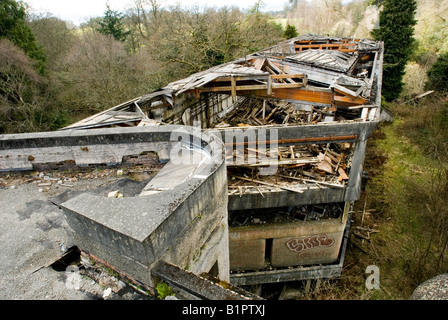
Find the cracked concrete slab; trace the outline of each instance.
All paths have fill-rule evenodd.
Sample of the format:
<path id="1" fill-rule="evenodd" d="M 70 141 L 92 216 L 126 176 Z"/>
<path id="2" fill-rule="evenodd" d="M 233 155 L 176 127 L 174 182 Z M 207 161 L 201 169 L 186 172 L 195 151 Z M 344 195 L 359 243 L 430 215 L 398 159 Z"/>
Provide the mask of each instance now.
<path id="1" fill-rule="evenodd" d="M 86 277 L 79 277 L 79 282 L 77 286 L 70 285 L 67 272 L 54 270 L 50 265 L 60 258 L 74 244 L 69 227 L 61 210 L 48 199 L 66 198 L 71 197 L 84 191 L 88 183 L 91 188 L 102 185 L 103 186 L 89 191 L 93 193 L 102 193 L 119 186 L 126 194 L 136 194 L 144 187 L 145 183 L 133 181 L 129 179 L 122 179 L 112 183 L 96 180 L 80 182 L 68 191 L 63 188 L 49 192 L 41 192 L 36 184 L 18 184 L 14 188 L 0 189 L 0 218 L 2 222 L 0 226 L 0 246 L 1 250 L 0 265 L 0 300 L 81 300 L 102 299 L 105 287 L 98 282 Z M 122 296 L 113 295 L 115 299 L 141 299 L 141 296 L 133 292 L 129 292 Z"/>

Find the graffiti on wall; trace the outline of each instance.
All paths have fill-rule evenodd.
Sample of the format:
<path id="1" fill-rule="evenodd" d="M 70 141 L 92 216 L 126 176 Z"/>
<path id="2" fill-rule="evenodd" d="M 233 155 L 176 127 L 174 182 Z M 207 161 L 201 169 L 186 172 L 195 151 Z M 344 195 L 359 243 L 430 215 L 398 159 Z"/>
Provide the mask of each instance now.
<path id="1" fill-rule="evenodd" d="M 324 246 L 328 247 L 332 246 L 335 242 L 333 238 L 329 237 L 326 235 L 315 235 L 309 237 L 299 238 L 294 238 L 287 241 L 286 244 L 287 248 L 293 252 L 298 253 L 304 250 L 311 249 Z"/>

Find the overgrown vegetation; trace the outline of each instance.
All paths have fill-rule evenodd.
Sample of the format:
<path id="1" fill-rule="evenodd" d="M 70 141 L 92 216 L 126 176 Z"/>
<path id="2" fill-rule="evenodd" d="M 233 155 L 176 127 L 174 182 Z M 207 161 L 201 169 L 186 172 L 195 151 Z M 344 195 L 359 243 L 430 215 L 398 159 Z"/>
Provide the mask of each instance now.
<path id="1" fill-rule="evenodd" d="M 448 131 L 446 126 L 448 105 L 441 97 L 433 97 L 414 105 L 401 104 L 397 103 L 389 106 L 395 116 L 394 124 L 381 125 L 378 138 L 374 140 L 367 159 L 368 165 L 377 172 L 368 185 L 366 193 L 368 208 L 373 209 L 367 220 L 371 227 L 381 231 L 373 236 L 371 241 L 363 246 L 368 258 L 381 269 L 381 285 L 387 293 L 381 298 L 408 299 L 416 287 L 424 281 L 446 271 L 448 261 L 446 254 L 448 235 L 448 206 L 445 200 L 448 192 L 448 160 L 447 145 Z M 385 161 L 382 166 L 375 162 L 375 157 L 369 158 L 370 154 L 382 154 Z"/>
<path id="2" fill-rule="evenodd" d="M 27 16 L 25 6 L 17 0 L 0 0 L 0 35 L 2 55 L 8 58 L 0 60 L 0 133 L 47 131 L 56 129 L 92 114 L 162 87 L 170 82 L 187 76 L 191 74 L 265 48 L 282 40 L 283 29 L 260 10 L 261 2 L 257 2 L 252 9 L 246 12 L 234 7 L 211 9 L 195 7 L 184 9 L 179 6 L 164 8 L 158 0 L 138 0 L 124 12 L 113 11 L 108 5 L 103 17 L 92 19 L 77 29 L 68 29 L 66 23 L 48 14 Z"/>

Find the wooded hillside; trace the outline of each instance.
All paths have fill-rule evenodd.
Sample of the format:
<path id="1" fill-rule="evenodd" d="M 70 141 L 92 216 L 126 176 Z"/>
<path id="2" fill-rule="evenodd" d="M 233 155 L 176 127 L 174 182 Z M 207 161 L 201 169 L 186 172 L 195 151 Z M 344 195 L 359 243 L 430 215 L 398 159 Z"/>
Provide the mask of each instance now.
<path id="1" fill-rule="evenodd" d="M 293 27 L 298 34 L 312 33 L 371 38 L 371 31 L 379 27 L 379 6 L 384 1 L 364 0 L 343 1 L 339 0 L 291 0 L 282 12 L 268 13 L 263 12 L 263 3 L 258 0 L 250 10 L 244 11 L 235 7 L 208 8 L 194 7 L 165 7 L 160 0 L 137 0 L 122 12 L 113 11 L 105 4 L 104 16 L 95 18 L 75 28 L 69 23 L 53 17 L 51 13 L 31 14 L 28 7 L 14 0 L 1 0 L 0 14 L 9 18 L 1 19 L 0 48 L 4 55 L 10 57 L 0 61 L 0 133 L 54 130 L 86 116 L 159 88 L 172 81 L 183 78 L 191 74 L 265 48 L 285 39 Z M 413 46 L 412 62 L 407 65 L 404 95 L 409 95 L 422 93 L 429 69 L 435 62 L 439 54 L 448 49 L 447 1 L 419 0 L 416 18 L 418 22 L 415 28 L 416 41 Z"/>

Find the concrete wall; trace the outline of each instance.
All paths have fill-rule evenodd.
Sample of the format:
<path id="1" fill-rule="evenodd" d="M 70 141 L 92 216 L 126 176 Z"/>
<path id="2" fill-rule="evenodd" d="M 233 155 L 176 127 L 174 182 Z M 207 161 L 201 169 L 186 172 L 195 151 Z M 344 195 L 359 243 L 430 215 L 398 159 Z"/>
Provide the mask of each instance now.
<path id="1" fill-rule="evenodd" d="M 66 161 L 74 161 L 77 166 L 86 166 L 90 164 L 103 164 L 116 165 L 122 162 L 124 156 L 138 154 L 144 151 L 157 151 L 160 160 L 166 162 L 170 159 L 169 151 L 173 147 L 173 143 L 170 139 L 173 131 L 180 127 L 168 126 L 155 127 L 115 129 L 75 130 L 37 133 L 0 135 L 0 171 L 34 170 L 34 164 L 52 163 Z"/>
<path id="2" fill-rule="evenodd" d="M 337 219 L 329 219 L 288 223 L 267 224 L 230 228 L 229 233 L 230 261 L 232 271 L 264 269 L 268 265 L 274 267 L 283 267 L 303 265 L 326 264 L 335 262 L 339 255 L 350 206 L 346 203 L 343 216 Z"/>

